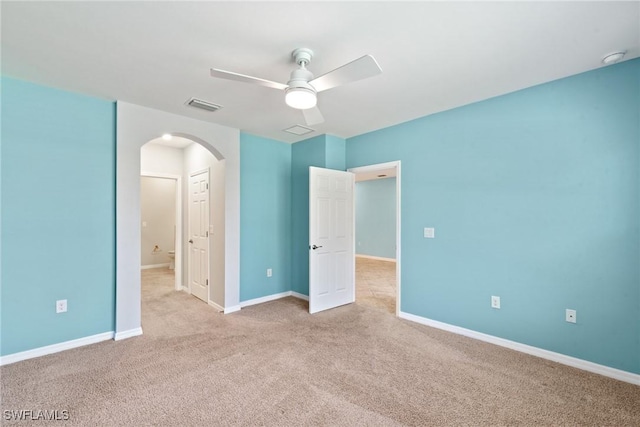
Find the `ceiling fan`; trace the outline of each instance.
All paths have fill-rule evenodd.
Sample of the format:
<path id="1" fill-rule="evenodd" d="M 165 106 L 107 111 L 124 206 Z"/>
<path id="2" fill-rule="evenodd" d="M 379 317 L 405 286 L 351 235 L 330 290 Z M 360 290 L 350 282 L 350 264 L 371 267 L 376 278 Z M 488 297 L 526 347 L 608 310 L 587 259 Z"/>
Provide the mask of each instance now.
<path id="1" fill-rule="evenodd" d="M 212 68 L 210 72 L 213 77 L 256 84 L 285 91 L 285 103 L 293 108 L 302 110 L 307 125 L 314 125 L 324 122 L 324 118 L 316 105 L 317 101 L 317 93 L 342 85 L 374 76 L 383 72 L 372 55 L 366 55 L 315 78 L 311 72 L 306 68 L 313 58 L 313 51 L 307 48 L 300 48 L 292 51 L 292 56 L 299 68 L 291 72 L 289 81 L 285 84 L 224 70 Z"/>

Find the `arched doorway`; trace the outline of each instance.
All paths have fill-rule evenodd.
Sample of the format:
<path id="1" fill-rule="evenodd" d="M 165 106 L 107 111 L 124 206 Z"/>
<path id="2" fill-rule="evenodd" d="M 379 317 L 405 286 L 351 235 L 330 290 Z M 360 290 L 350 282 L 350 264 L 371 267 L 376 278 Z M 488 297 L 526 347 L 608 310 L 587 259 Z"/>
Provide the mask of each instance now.
<path id="1" fill-rule="evenodd" d="M 220 160 L 199 143 L 187 138 L 166 134 L 161 138 L 153 139 L 141 147 L 141 180 L 143 184 L 141 190 L 141 246 L 142 270 L 160 268 L 152 273 L 167 281 L 172 276 L 176 290 L 183 290 L 197 297 L 220 311 L 224 309 L 225 193 L 225 159 Z M 198 183 L 205 177 L 205 182 L 197 193 L 206 197 L 206 205 L 194 204 L 194 177 Z M 168 179 L 178 185 L 175 192 Z"/>
<path id="2" fill-rule="evenodd" d="M 225 254 L 224 307 L 225 313 L 239 309 L 239 223 L 240 219 L 239 192 L 240 167 L 239 156 L 239 130 L 118 101 L 117 108 L 116 225 L 116 274 L 115 339 L 122 339 L 141 334 L 140 277 L 140 148 L 149 141 L 166 133 L 195 141 L 214 155 L 216 159 L 225 161 L 224 182 L 225 191 L 224 250 Z"/>

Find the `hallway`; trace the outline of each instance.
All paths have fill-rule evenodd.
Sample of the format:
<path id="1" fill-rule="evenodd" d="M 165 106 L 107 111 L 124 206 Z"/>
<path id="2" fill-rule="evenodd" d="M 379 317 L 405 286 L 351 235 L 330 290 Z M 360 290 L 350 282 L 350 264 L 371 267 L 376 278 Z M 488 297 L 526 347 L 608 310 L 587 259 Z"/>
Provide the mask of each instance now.
<path id="1" fill-rule="evenodd" d="M 396 309 L 396 263 L 394 262 L 377 260 L 368 258 L 356 257 L 356 303 L 362 304 L 382 309 L 390 313 L 395 315 Z"/>

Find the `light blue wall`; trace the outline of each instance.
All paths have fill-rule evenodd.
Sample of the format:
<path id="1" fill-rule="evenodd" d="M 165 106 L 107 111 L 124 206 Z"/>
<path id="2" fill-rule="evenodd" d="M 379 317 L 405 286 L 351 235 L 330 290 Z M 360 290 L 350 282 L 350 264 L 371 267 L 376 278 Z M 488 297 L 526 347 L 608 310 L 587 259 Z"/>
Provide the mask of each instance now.
<path id="1" fill-rule="evenodd" d="M 379 257 L 395 259 L 396 233 L 396 178 L 391 178 L 358 182 L 355 189 L 356 243 L 356 253 L 362 255 L 369 255 Z"/>
<path id="2" fill-rule="evenodd" d="M 324 135 L 326 147 L 325 160 L 325 168 L 346 171 L 346 140 L 332 135 Z"/>
<path id="3" fill-rule="evenodd" d="M 32 84 L 8 78 L 2 78 L 1 186 L 2 216 L 1 354 L 5 355 L 114 330 L 115 256 L 115 107 L 114 103 Z M 68 299 L 68 313 L 55 314 L 55 302 L 59 299 Z"/>
<path id="4" fill-rule="evenodd" d="M 291 290 L 308 296 L 309 278 L 308 249 L 309 241 L 309 166 L 326 167 L 326 140 L 325 135 L 312 138 L 292 144 L 292 181 L 291 185 L 292 191 L 292 259 L 292 275 Z"/>
<path id="5" fill-rule="evenodd" d="M 349 139 L 347 143 L 347 167 L 351 167 L 397 160 L 402 160 L 402 311 L 640 374 L 640 128 L 640 60 L 633 60 L 459 108 Z M 577 325 L 564 322 L 565 308 L 577 309 Z M 424 226 L 436 227 L 436 239 L 423 239 Z M 502 309 L 490 309 L 490 295 L 501 296 Z"/>
<path id="6" fill-rule="evenodd" d="M 240 301 L 244 301 L 291 290 L 291 145 L 241 132 L 240 139 L 241 169 L 241 230 Z M 266 271 L 269 267 L 273 270 L 273 277 L 266 277 Z"/>

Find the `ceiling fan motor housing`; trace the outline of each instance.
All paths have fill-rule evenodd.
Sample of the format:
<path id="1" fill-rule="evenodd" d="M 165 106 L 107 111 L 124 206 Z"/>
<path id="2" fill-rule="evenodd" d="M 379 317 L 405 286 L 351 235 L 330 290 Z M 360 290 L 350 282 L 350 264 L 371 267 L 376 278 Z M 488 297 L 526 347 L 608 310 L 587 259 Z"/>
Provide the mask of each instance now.
<path id="1" fill-rule="evenodd" d="M 302 88 L 310 90 L 315 93 L 315 90 L 308 82 L 313 79 L 313 74 L 305 68 L 300 68 L 295 70 L 291 74 L 290 79 L 287 84 L 290 87 L 286 90 L 293 88 Z"/>

